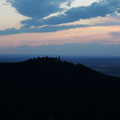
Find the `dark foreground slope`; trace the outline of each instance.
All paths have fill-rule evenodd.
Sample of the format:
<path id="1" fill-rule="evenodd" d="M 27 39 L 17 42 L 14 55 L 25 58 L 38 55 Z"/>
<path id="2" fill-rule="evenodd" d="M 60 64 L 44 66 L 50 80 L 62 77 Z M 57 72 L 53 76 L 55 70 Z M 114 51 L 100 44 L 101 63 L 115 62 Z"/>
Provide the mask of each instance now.
<path id="1" fill-rule="evenodd" d="M 0 64 L 0 110 L 1 110 L 0 114 L 1 120 L 7 119 L 18 120 L 88 120 L 92 119 L 93 120 L 120 120 L 120 79 L 118 78 L 107 76 L 92 70 L 82 65 L 75 65 L 71 63 L 66 62 L 62 62 L 56 58 L 39 58 L 37 59 L 29 60 L 25 62 L 17 63 L 8 63 Z"/>

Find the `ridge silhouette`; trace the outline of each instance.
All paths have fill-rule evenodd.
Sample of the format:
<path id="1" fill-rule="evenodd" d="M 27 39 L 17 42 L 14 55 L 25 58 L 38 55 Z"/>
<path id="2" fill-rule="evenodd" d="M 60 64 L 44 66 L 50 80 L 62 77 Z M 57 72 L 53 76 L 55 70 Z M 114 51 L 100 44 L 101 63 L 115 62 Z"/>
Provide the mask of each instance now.
<path id="1" fill-rule="evenodd" d="M 83 65 L 79 64 L 75 64 L 61 60 L 60 57 L 52 58 L 46 57 L 40 58 L 34 58 L 23 62 L 15 63 L 0 63 L 0 111 L 1 109 L 0 116 L 1 120 L 7 119 L 18 120 L 73 120 L 77 119 L 86 120 L 116 120 L 120 119 L 120 78 L 109 76 L 95 71 Z"/>

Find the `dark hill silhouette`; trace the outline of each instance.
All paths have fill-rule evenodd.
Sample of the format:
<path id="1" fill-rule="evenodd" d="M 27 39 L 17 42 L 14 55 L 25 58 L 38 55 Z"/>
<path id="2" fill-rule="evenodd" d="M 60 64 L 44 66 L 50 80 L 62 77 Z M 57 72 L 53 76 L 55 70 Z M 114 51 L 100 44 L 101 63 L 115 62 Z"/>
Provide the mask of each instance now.
<path id="1" fill-rule="evenodd" d="M 59 60 L 61 58 L 52 58 L 44 57 L 42 58 L 35 58 L 24 62 L 14 63 L 1 63 L 0 66 L 0 110 L 1 110 L 0 114 L 1 120 L 6 120 L 10 119 L 15 120 L 91 120 L 89 119 L 96 120 L 120 120 L 120 78 L 109 76 L 102 74 L 80 64 L 75 65 L 71 63 Z"/>

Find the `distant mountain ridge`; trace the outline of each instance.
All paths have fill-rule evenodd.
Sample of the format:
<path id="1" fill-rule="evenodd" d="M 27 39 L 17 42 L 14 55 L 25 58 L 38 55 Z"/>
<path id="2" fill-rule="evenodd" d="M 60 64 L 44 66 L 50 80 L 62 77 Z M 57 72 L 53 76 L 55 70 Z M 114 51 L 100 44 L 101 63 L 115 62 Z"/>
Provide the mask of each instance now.
<path id="1" fill-rule="evenodd" d="M 0 88 L 1 92 L 0 97 L 0 110 L 2 111 L 0 114 L 1 119 L 23 120 L 65 120 L 67 119 L 72 120 L 76 119 L 89 120 L 89 119 L 96 120 L 116 120 L 120 119 L 120 89 L 120 78 L 116 77 L 108 76 L 93 70 L 80 64 L 75 65 L 69 62 L 61 61 L 60 57 L 52 58 L 45 57 L 39 58 L 30 59 L 26 61 L 17 63 L 0 63 Z"/>

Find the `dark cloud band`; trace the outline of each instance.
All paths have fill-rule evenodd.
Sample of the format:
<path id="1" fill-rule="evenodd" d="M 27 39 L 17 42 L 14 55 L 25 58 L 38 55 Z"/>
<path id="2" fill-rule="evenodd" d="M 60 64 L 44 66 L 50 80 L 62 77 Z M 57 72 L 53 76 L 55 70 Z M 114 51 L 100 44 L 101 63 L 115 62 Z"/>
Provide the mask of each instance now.
<path id="1" fill-rule="evenodd" d="M 82 27 L 79 25 L 73 26 L 75 25 L 69 26 L 61 26 L 49 27 L 49 26 L 41 28 L 38 28 L 38 26 L 49 25 L 55 25 L 65 23 L 73 22 L 81 19 L 85 19 L 94 18 L 99 16 L 104 17 L 109 14 L 114 14 L 116 11 L 120 12 L 120 0 L 102 0 L 99 2 L 94 2 L 92 5 L 84 7 L 75 7 L 70 9 L 65 12 L 65 14 L 60 14 L 56 16 L 51 17 L 47 19 L 43 19 L 43 17 L 45 17 L 53 13 L 58 12 L 64 11 L 64 9 L 59 7 L 61 4 L 68 1 L 68 0 L 8 0 L 6 1 L 11 2 L 12 6 L 16 8 L 18 12 L 25 16 L 27 16 L 31 18 L 31 19 L 26 20 L 22 21 L 22 24 L 24 24 L 24 27 L 23 27 L 19 30 L 12 29 L 4 31 L 0 31 L 1 36 L 3 34 L 19 33 L 24 32 L 51 32 L 61 30 L 78 27 Z M 32 26 L 36 27 L 34 29 L 30 29 L 31 25 Z M 68 5 L 70 5 L 69 2 L 68 3 Z"/>

